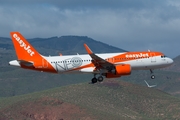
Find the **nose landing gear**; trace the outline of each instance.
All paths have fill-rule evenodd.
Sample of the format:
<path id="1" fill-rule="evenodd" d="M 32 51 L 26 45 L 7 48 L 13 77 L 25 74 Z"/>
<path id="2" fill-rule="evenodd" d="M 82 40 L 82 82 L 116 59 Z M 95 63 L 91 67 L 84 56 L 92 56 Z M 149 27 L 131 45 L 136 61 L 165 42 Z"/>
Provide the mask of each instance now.
<path id="1" fill-rule="evenodd" d="M 152 74 L 151 79 L 155 79 L 155 75 L 153 75 Z"/>
<path id="2" fill-rule="evenodd" d="M 155 75 L 153 75 L 153 72 L 150 68 L 150 71 L 152 75 L 151 74 L 151 79 L 155 79 Z"/>

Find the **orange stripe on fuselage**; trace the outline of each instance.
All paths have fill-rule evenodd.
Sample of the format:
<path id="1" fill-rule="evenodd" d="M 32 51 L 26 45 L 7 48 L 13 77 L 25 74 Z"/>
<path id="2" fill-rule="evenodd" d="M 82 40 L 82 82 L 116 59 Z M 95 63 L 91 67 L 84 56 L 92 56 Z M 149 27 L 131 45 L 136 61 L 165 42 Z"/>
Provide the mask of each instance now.
<path id="1" fill-rule="evenodd" d="M 121 62 L 125 62 L 133 60 L 137 60 L 140 59 L 153 57 L 157 56 L 161 56 L 164 55 L 160 52 L 155 52 L 151 51 L 153 52 L 150 52 L 146 51 L 148 52 L 144 51 L 142 52 L 128 52 L 115 56 L 108 58 L 107 61 L 113 63 Z"/>

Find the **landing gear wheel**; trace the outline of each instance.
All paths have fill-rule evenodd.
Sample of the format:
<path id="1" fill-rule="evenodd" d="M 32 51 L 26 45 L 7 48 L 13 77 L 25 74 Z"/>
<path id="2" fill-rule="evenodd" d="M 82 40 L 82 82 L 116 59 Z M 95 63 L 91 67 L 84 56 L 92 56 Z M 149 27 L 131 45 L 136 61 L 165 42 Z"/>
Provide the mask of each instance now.
<path id="1" fill-rule="evenodd" d="M 155 75 L 153 75 L 152 74 L 151 79 L 155 79 Z"/>
<path id="2" fill-rule="evenodd" d="M 93 79 L 91 80 L 93 84 L 97 82 L 97 78 L 93 77 L 95 78 L 91 78 Z"/>
<path id="3" fill-rule="evenodd" d="M 103 77 L 101 76 L 99 76 L 97 80 L 100 82 L 102 82 L 103 81 Z"/>

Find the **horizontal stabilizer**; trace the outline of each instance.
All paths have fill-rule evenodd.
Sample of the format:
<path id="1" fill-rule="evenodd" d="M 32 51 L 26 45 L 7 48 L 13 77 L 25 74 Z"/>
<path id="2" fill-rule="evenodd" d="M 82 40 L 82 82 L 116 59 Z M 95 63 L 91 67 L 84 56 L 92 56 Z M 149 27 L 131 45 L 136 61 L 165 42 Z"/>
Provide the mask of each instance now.
<path id="1" fill-rule="evenodd" d="M 33 66 L 33 62 L 26 61 L 22 60 L 18 60 L 19 64 L 27 66 Z"/>

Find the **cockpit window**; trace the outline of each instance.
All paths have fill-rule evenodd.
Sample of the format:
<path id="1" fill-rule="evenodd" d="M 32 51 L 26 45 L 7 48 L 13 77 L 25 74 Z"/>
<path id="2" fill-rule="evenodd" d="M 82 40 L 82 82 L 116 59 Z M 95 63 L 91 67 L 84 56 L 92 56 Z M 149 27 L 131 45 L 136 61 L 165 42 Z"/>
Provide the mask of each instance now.
<path id="1" fill-rule="evenodd" d="M 166 56 L 164 55 L 162 55 L 161 58 L 166 58 Z"/>

